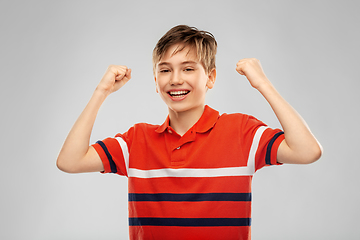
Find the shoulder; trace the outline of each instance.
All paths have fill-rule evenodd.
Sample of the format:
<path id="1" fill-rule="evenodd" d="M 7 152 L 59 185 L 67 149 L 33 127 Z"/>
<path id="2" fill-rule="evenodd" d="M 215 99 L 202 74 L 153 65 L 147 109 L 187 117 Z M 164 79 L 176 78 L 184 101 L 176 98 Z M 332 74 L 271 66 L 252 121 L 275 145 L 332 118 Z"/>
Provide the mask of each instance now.
<path id="1" fill-rule="evenodd" d="M 152 131 L 157 129 L 157 127 L 158 129 L 160 125 L 151 124 L 147 123 L 138 123 L 136 124 L 132 127 L 138 130 L 148 131 L 148 130 Z"/>
<path id="2" fill-rule="evenodd" d="M 120 138 L 124 140 L 127 144 L 128 148 L 130 148 L 135 144 L 145 144 L 150 141 L 150 142 L 155 140 L 157 138 L 155 130 L 160 126 L 146 123 L 136 123 L 125 132 L 123 133 L 117 133 L 114 138 Z"/>
<path id="3" fill-rule="evenodd" d="M 157 129 L 158 129 L 160 125 L 156 125 L 147 123 L 137 123 L 128 129 L 128 131 L 124 134 L 130 134 L 142 132 L 153 132 Z"/>
<path id="4" fill-rule="evenodd" d="M 247 133 L 251 133 L 255 131 L 258 127 L 262 126 L 266 126 L 266 124 L 259 120 L 255 117 L 251 115 L 240 113 L 223 113 L 225 114 L 221 114 L 216 125 L 217 129 L 218 129 L 222 131 L 228 131 L 233 134 L 238 134 L 242 135 Z"/>
<path id="5" fill-rule="evenodd" d="M 245 124 L 249 122 L 262 122 L 253 116 L 248 114 L 238 113 L 224 113 L 220 115 L 219 120 L 219 121 L 230 122 L 245 123 Z"/>
<path id="6" fill-rule="evenodd" d="M 157 125 L 146 123 L 136 123 L 131 127 L 124 133 L 123 134 L 119 133 L 115 136 L 125 138 L 129 140 L 134 139 L 141 137 L 143 138 L 146 136 L 151 137 L 159 127 L 159 125 Z"/>

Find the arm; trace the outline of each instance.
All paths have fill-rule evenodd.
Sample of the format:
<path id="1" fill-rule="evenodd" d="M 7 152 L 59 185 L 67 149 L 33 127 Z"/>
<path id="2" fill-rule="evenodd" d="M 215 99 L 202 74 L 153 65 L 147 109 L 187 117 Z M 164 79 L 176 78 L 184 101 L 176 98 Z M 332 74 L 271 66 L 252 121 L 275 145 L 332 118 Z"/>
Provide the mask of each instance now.
<path id="1" fill-rule="evenodd" d="M 277 161 L 283 163 L 308 164 L 314 162 L 320 158 L 322 153 L 322 147 L 313 135 L 305 122 L 302 118 L 282 97 L 276 90 L 264 73 L 259 61 L 256 59 L 242 59 L 237 64 L 236 70 L 242 75 L 246 76 L 252 86 L 260 92 L 269 103 L 283 128 L 284 132 L 285 140 L 280 144 L 277 155 Z"/>
<path id="2" fill-rule="evenodd" d="M 57 167 L 61 170 L 69 173 L 92 172 L 102 171 L 104 170 L 102 162 L 94 148 L 89 145 L 91 133 L 98 111 L 100 107 L 108 95 L 120 89 L 131 77 L 131 70 L 124 66 L 120 66 L 110 65 L 96 89 L 87 105 L 75 123 L 68 135 L 65 141 L 57 159 Z"/>

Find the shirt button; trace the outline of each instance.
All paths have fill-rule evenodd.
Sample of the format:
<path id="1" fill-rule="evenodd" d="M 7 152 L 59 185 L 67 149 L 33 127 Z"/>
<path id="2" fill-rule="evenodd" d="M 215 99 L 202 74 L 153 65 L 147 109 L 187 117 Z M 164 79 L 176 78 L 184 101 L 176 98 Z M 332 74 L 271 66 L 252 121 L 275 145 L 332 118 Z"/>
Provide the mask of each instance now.
<path id="1" fill-rule="evenodd" d="M 169 128 L 168 132 L 171 134 L 172 132 Z"/>
<path id="2" fill-rule="evenodd" d="M 179 147 L 175 148 L 179 150 L 181 148 Z"/>

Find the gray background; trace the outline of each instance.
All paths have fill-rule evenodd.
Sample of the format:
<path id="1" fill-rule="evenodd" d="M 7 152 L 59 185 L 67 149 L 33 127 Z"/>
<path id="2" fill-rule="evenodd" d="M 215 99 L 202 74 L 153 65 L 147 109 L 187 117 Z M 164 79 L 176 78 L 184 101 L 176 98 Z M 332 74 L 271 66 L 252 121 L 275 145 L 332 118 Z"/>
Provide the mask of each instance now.
<path id="1" fill-rule="evenodd" d="M 359 239 L 359 159 L 359 74 L 359 1 L 183 1 L 0 1 L 0 34 L 1 162 L 0 239 L 124 239 L 128 238 L 127 219 L 127 178 L 97 173 L 73 175 L 60 172 L 55 165 L 56 158 L 68 132 L 87 102 L 109 64 L 127 65 L 133 69 L 132 80 L 118 92 L 107 99 L 101 109 L 95 125 L 91 141 L 96 141 L 126 130 L 137 122 L 162 123 L 167 115 L 167 108 L 156 93 L 152 73 L 151 54 L 156 41 L 169 29 L 178 24 L 186 24 L 210 31 L 215 35 L 219 45 L 217 58 L 218 76 L 215 88 L 208 92 L 207 104 L 222 112 L 240 112 L 252 114 L 274 128 L 280 126 L 265 99 L 235 71 L 235 63 L 242 58 L 253 57 L 260 59 L 266 74 L 284 97 L 294 106 L 307 122 L 325 150 L 321 160 L 311 165 L 287 165 L 262 169 L 254 177 L 252 239 Z"/>

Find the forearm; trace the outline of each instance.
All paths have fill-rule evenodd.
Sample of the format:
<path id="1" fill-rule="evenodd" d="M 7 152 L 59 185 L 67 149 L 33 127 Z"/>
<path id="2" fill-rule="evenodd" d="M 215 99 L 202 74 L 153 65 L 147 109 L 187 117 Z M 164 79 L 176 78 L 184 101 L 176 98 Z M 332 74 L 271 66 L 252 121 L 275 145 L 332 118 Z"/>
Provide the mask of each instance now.
<path id="1" fill-rule="evenodd" d="M 104 75 L 93 94 L 89 102 L 75 123 L 64 143 L 57 160 L 57 165 L 60 170 L 71 173 L 90 172 L 103 171 L 103 165 L 99 156 L 93 147 L 89 146 L 92 129 L 98 112 L 102 104 L 108 95 L 118 90 L 131 79 L 131 69 L 129 69 L 125 66 L 117 65 L 110 65 L 107 69 Z"/>
<path id="2" fill-rule="evenodd" d="M 242 75 L 245 75 L 249 81 L 252 87 L 258 90 L 266 99 L 272 108 L 284 130 L 285 140 L 281 143 L 277 152 L 277 161 L 285 163 L 311 163 L 319 159 L 322 153 L 322 148 L 311 132 L 307 125 L 300 115 L 286 102 L 273 86 L 264 73 L 259 60 L 252 58 L 240 60 L 237 64 L 236 70 Z"/>
<path id="3" fill-rule="evenodd" d="M 259 91 L 269 103 L 278 119 L 284 131 L 285 141 L 281 144 L 282 151 L 278 151 L 278 162 L 297 163 L 310 163 L 315 161 L 320 158 L 322 150 L 320 145 L 301 116 L 294 109 L 277 91 L 271 83 L 267 80 L 262 85 L 258 87 Z"/>
<path id="4" fill-rule="evenodd" d="M 90 100 L 85 108 L 73 126 L 68 135 L 64 143 L 57 160 L 57 164 L 58 168 L 64 171 L 69 172 L 76 172 L 76 167 L 79 163 L 85 156 L 89 150 L 89 146 L 91 134 L 96 117 L 99 109 L 106 98 L 108 94 L 103 91 L 97 89 L 94 92 Z"/>

